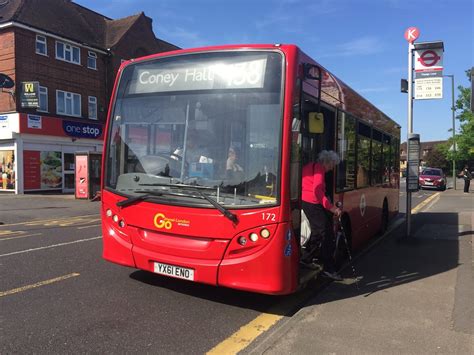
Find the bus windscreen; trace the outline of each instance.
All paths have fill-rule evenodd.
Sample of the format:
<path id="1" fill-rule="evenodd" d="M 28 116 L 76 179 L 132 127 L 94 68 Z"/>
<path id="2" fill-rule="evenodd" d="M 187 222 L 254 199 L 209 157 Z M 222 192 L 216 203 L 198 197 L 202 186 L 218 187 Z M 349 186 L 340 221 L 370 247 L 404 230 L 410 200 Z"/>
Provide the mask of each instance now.
<path id="1" fill-rule="evenodd" d="M 219 203 L 230 208 L 235 207 L 277 204 L 279 200 L 282 117 L 282 88 L 283 56 L 276 52 L 248 51 L 230 51 L 192 54 L 159 58 L 131 64 L 125 67 L 119 81 L 112 112 L 110 117 L 106 158 L 105 187 L 124 195 L 133 197 L 152 191 L 157 193 L 156 198 L 171 204 L 205 204 L 189 186 L 204 190 Z"/>

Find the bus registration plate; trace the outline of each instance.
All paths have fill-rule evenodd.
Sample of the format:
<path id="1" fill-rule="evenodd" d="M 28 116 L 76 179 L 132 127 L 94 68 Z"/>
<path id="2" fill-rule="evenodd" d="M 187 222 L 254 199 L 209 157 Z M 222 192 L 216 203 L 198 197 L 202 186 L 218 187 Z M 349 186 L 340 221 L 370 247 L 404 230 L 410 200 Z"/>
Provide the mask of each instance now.
<path id="1" fill-rule="evenodd" d="M 174 277 L 178 278 L 183 279 L 194 281 L 194 270 L 192 269 L 177 266 L 155 262 L 154 263 L 154 271 L 155 273 Z"/>

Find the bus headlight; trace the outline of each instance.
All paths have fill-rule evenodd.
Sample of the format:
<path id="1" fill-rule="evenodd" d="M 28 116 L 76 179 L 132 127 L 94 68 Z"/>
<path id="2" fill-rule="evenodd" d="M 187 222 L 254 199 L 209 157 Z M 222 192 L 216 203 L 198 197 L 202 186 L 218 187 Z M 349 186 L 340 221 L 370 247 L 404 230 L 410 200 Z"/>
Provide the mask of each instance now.
<path id="1" fill-rule="evenodd" d="M 252 242 L 256 242 L 258 239 L 258 234 L 254 232 L 252 233 L 251 233 L 249 237 Z"/>
<path id="2" fill-rule="evenodd" d="M 111 217 L 113 214 L 112 210 L 110 209 L 109 208 L 106 212 L 106 215 L 107 217 Z"/>
<path id="3" fill-rule="evenodd" d="M 117 223 L 118 223 L 119 219 L 120 218 L 116 215 L 113 216 L 113 221 Z"/>
<path id="4" fill-rule="evenodd" d="M 260 233 L 261 237 L 265 239 L 269 238 L 270 234 L 270 231 L 267 229 L 265 228 L 261 230 Z"/>

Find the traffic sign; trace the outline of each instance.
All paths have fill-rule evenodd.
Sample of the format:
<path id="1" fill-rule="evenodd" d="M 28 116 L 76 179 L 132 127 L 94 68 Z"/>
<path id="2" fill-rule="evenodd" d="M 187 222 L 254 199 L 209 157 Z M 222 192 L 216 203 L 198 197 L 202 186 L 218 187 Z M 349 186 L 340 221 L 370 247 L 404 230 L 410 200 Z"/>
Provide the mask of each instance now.
<path id="1" fill-rule="evenodd" d="M 443 67 L 443 49 L 439 48 L 440 49 L 427 49 L 415 50 L 415 72 L 425 72 L 442 71 Z"/>
<path id="2" fill-rule="evenodd" d="M 420 54 L 420 56 L 418 60 L 423 66 L 427 67 L 431 67 L 435 65 L 440 61 L 441 57 L 437 55 L 436 51 L 431 50 L 427 50 Z"/>
<path id="3" fill-rule="evenodd" d="M 413 43 L 419 37 L 420 33 L 418 28 L 414 27 L 409 27 L 405 32 L 404 36 L 406 40 L 410 43 Z"/>

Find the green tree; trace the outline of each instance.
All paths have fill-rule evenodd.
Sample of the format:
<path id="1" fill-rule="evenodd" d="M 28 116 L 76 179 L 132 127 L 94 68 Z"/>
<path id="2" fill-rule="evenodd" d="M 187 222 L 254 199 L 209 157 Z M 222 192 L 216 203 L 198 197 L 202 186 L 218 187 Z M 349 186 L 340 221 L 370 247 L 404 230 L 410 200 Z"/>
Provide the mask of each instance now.
<path id="1" fill-rule="evenodd" d="M 442 168 L 445 173 L 449 173 L 450 163 L 446 158 L 446 148 L 441 144 L 434 146 L 432 150 L 430 150 L 424 158 L 425 163 L 426 161 L 426 166 L 431 167 L 433 167 Z"/>
<path id="2" fill-rule="evenodd" d="M 455 104 L 456 117 L 459 121 L 459 130 L 455 137 L 456 141 L 456 155 L 450 150 L 447 151 L 447 159 L 451 161 L 454 157 L 460 163 L 459 166 L 464 162 L 470 161 L 474 160 L 474 115 L 470 107 L 471 87 L 466 88 L 462 86 L 458 86 L 459 94 Z M 469 79 L 471 79 L 471 70 L 467 70 L 466 73 Z M 449 141 L 449 145 L 453 146 L 452 137 Z"/>

